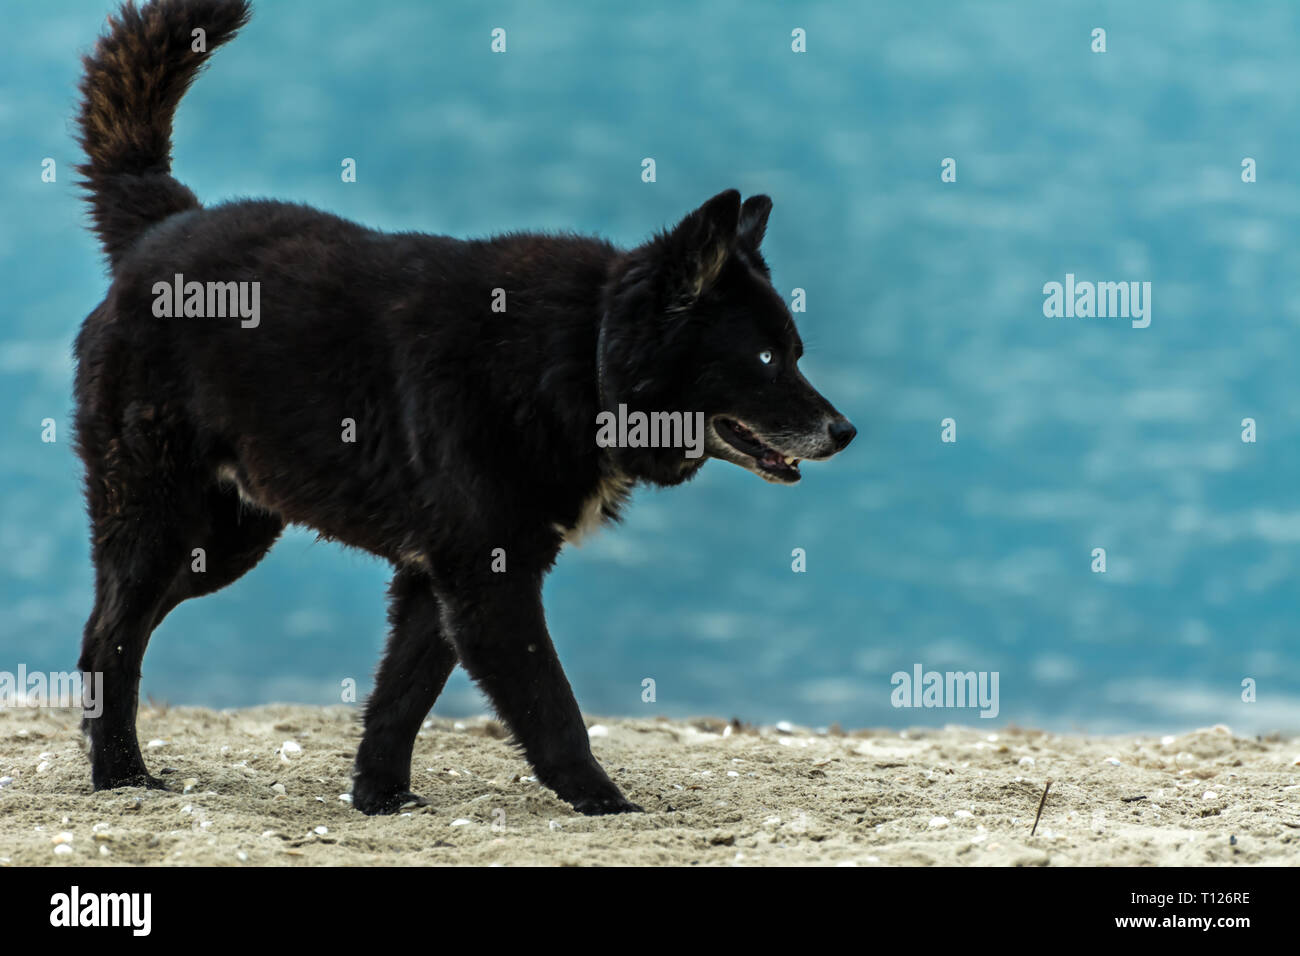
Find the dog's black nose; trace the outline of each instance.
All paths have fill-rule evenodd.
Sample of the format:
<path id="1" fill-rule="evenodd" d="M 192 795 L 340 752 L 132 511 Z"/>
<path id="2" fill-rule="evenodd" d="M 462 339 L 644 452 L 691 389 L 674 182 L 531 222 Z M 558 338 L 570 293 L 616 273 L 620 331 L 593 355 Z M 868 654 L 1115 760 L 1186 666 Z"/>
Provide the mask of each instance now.
<path id="1" fill-rule="evenodd" d="M 846 419 L 841 419 L 832 422 L 828 427 L 830 437 L 837 451 L 842 450 L 852 441 L 856 434 L 856 427 Z"/>

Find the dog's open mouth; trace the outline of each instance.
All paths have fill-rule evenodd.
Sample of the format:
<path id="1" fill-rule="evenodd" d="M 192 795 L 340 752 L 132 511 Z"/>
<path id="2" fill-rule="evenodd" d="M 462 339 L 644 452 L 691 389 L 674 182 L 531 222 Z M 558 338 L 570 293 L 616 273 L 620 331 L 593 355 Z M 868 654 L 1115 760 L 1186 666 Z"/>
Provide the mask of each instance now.
<path id="1" fill-rule="evenodd" d="M 754 470 L 764 476 L 780 482 L 796 482 L 801 478 L 798 466 L 800 459 L 788 456 L 768 445 L 755 435 L 753 431 L 738 420 L 720 417 L 713 420 L 713 426 L 719 437 L 735 450 L 752 459 L 754 463 Z"/>

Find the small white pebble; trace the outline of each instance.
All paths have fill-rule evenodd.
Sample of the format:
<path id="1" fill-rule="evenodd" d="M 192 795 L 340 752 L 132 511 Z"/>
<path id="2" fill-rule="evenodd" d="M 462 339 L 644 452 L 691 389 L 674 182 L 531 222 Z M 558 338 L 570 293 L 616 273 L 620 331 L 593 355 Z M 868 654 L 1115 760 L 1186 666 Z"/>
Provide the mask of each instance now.
<path id="1" fill-rule="evenodd" d="M 183 781 L 183 793 L 190 793 L 198 783 L 197 778 L 189 778 Z"/>
<path id="2" fill-rule="evenodd" d="M 1207 790 L 1202 797 L 1203 800 L 1214 800 L 1218 798 L 1217 792 L 1211 790 Z"/>
<path id="3" fill-rule="evenodd" d="M 1173 735 L 1166 735 L 1161 737 L 1160 743 L 1162 747 L 1167 747 L 1172 746 L 1175 742 L 1177 738 Z"/>
<path id="4" fill-rule="evenodd" d="M 1105 763 L 1106 763 L 1112 766 L 1123 766 L 1120 760 L 1113 757 L 1105 759 Z"/>
<path id="5" fill-rule="evenodd" d="M 785 733 L 790 733 L 794 731 L 794 726 L 788 721 L 778 721 L 775 726 L 778 731 Z"/>
<path id="6" fill-rule="evenodd" d="M 192 814 L 193 810 L 192 805 L 187 805 L 182 808 L 180 812 L 184 814 Z"/>
<path id="7" fill-rule="evenodd" d="M 342 802 L 351 804 L 353 799 L 352 794 L 349 793 L 339 794 L 338 799 Z"/>
<path id="8" fill-rule="evenodd" d="M 737 772 L 732 770 L 727 770 L 727 777 L 738 777 L 741 775 Z"/>
<path id="9" fill-rule="evenodd" d="M 237 851 L 236 855 L 237 859 L 241 862 L 247 862 L 248 856 L 246 852 L 242 851 Z"/>
<path id="10" fill-rule="evenodd" d="M 271 786 L 271 789 L 278 794 L 282 795 L 286 795 L 287 793 L 286 789 L 283 784 L 277 782 Z"/>
<path id="11" fill-rule="evenodd" d="M 315 827 L 313 832 L 317 835 L 323 836 L 328 834 L 328 828 L 323 825 Z"/>
<path id="12" fill-rule="evenodd" d="M 965 810 L 958 810 L 954 812 L 954 817 L 960 819 L 973 818 L 973 813 L 969 811 Z"/>
<path id="13" fill-rule="evenodd" d="M 67 831 L 63 831 L 53 837 L 52 841 L 55 845 L 70 843 L 73 841 L 74 837 L 73 833 Z"/>
<path id="14" fill-rule="evenodd" d="M 1032 767 L 1036 764 L 1034 758 L 1028 756 L 1024 756 L 1018 761 L 1018 765 L 1024 767 Z"/>
<path id="15" fill-rule="evenodd" d="M 43 761 L 38 764 L 36 768 L 36 772 L 41 773 L 45 772 L 49 766 L 49 761 Z"/>
<path id="16" fill-rule="evenodd" d="M 459 818 L 453 821 L 448 825 L 455 827 L 468 825 L 473 821 L 463 818 Z"/>
<path id="17" fill-rule="evenodd" d="M 931 829 L 941 829 L 949 826 L 949 821 L 946 817 L 940 816 L 935 816 L 929 820 L 928 827 Z"/>
<path id="18" fill-rule="evenodd" d="M 148 742 L 146 746 L 150 749 L 157 749 L 166 746 L 166 741 L 161 739 L 153 739 Z"/>
<path id="19" fill-rule="evenodd" d="M 11 776 L 0 777 L 0 789 L 1 789 L 10 785 L 14 782 L 14 778 Z M 1297 762 L 1300 763 L 1300 758 L 1297 758 Z"/>
<path id="20" fill-rule="evenodd" d="M 110 856 L 111 851 L 107 845 L 101 844 L 99 848 L 99 855 L 102 857 L 106 857 Z"/>
<path id="21" fill-rule="evenodd" d="M 548 828 L 552 831 L 557 831 L 562 829 L 562 824 L 555 820 L 550 820 L 548 823 Z"/>
<path id="22" fill-rule="evenodd" d="M 54 853 L 61 855 L 71 854 L 73 852 L 73 848 L 69 845 L 65 844 L 59 844 L 54 847 Z"/>
<path id="23" fill-rule="evenodd" d="M 605 726 L 600 724 L 596 724 L 587 729 L 589 738 L 601 738 L 609 736 L 609 729 Z"/>

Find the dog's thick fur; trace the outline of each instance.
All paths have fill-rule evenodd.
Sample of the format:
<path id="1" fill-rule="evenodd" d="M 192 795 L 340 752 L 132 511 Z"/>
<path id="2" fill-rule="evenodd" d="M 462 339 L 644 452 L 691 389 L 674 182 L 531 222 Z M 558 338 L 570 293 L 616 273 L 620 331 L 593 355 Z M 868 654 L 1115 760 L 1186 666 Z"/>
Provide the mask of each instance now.
<path id="1" fill-rule="evenodd" d="M 826 458 L 848 443 L 854 430 L 799 374 L 799 335 L 759 252 L 771 201 L 726 191 L 640 247 L 625 251 L 598 239 L 523 233 L 470 242 L 434 235 L 380 233 L 301 205 L 252 200 L 205 208 L 170 172 L 171 125 L 176 105 L 212 50 L 229 40 L 250 16 L 246 0 L 161 0 L 122 8 L 85 62 L 79 136 L 89 160 L 79 168 L 112 273 L 112 285 L 77 337 L 76 427 L 93 535 L 95 596 L 79 667 L 104 676 L 103 714 L 85 719 L 95 789 L 160 784 L 145 768 L 134 728 L 141 663 L 151 633 L 177 603 L 228 585 L 255 566 L 290 521 L 391 561 L 391 638 L 367 705 L 354 774 L 353 805 L 370 814 L 411 804 L 410 763 L 416 732 L 458 661 L 490 697 L 542 782 L 585 814 L 635 810 L 592 757 L 586 729 L 545 627 L 540 585 L 567 537 L 617 512 L 636 482 L 670 486 L 690 478 L 708 457 L 727 459 L 780 484 L 799 480 L 796 458 Z M 704 457 L 688 458 L 681 448 L 602 448 L 595 441 L 597 413 L 622 404 L 633 410 L 702 412 L 708 422 Z M 155 317 L 154 284 L 187 280 L 261 283 L 261 321 L 247 328 L 236 318 Z M 205 29 L 207 52 L 192 51 L 194 29 Z M 493 311 L 494 289 L 505 289 L 506 311 Z"/>

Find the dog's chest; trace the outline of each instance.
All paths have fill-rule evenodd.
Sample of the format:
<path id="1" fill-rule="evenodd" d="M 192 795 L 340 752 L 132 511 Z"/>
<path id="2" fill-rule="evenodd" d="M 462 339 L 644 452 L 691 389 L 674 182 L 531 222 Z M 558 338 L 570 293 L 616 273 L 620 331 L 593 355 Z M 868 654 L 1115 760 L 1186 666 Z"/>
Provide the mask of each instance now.
<path id="1" fill-rule="evenodd" d="M 621 505 L 625 502 L 633 483 L 620 474 L 605 476 L 600 479 L 595 490 L 584 502 L 575 523 L 570 528 L 558 523 L 555 526 L 556 531 L 562 535 L 566 543 L 580 545 L 584 539 L 598 529 L 603 522 L 616 516 Z"/>

